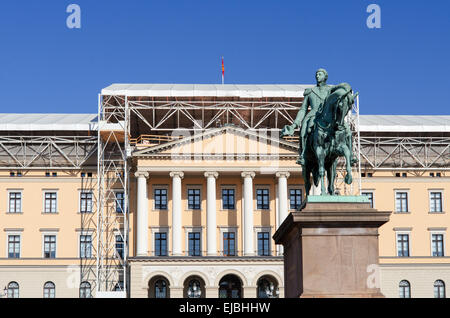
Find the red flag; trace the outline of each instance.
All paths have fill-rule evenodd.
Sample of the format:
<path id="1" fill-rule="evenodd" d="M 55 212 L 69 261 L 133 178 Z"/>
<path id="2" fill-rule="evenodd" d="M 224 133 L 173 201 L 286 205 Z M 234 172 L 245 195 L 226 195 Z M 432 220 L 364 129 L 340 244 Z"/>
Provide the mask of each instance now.
<path id="1" fill-rule="evenodd" d="M 224 70 L 225 72 L 224 65 L 224 60 L 222 56 L 222 76 L 224 76 Z"/>

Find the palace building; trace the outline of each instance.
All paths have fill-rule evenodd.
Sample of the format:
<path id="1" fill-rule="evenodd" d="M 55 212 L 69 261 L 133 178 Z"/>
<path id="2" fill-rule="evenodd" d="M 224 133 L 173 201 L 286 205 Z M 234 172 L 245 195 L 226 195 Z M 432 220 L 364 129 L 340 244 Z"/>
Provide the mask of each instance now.
<path id="1" fill-rule="evenodd" d="M 141 297 L 162 298 L 193 297 L 222 298 L 284 297 L 283 249 L 271 237 L 289 213 L 299 208 L 306 195 L 297 159 L 299 150 L 298 131 L 294 137 L 279 138 L 280 130 L 293 121 L 302 103 L 304 90 L 313 85 L 247 85 L 115 84 L 101 90 L 97 114 L 0 114 L 0 203 L 5 208 L 0 213 L 0 296 L 5 297 Z M 379 229 L 379 265 L 367 269 L 367 281 L 388 297 L 446 297 L 450 280 L 450 249 L 447 245 L 450 207 L 450 116 L 425 116 L 359 115 L 359 105 L 355 105 L 348 121 L 354 132 L 353 146 L 361 162 L 354 170 L 354 183 L 350 186 L 344 185 L 341 171 L 336 186 L 340 194 L 360 194 L 368 196 L 373 208 L 392 212 L 391 220 Z"/>

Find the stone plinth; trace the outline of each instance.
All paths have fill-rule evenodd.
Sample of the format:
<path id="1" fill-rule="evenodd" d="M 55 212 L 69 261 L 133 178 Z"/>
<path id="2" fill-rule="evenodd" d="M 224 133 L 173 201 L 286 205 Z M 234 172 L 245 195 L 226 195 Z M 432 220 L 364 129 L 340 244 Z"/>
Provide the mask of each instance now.
<path id="1" fill-rule="evenodd" d="M 300 211 L 291 213 L 279 228 L 273 237 L 276 243 L 284 245 L 284 264 L 285 294 L 287 298 L 308 297 L 383 297 L 379 289 L 368 284 L 369 275 L 373 274 L 373 269 L 368 271 L 370 265 L 378 264 L 378 228 L 389 220 L 390 212 L 381 212 L 371 208 L 367 198 L 363 197 L 327 196 L 309 196 L 302 206 Z"/>

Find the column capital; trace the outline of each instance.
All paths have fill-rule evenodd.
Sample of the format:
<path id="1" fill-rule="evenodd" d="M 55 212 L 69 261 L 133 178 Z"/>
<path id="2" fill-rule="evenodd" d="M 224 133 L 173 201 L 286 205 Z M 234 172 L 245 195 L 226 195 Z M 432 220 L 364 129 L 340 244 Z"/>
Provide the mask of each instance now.
<path id="1" fill-rule="evenodd" d="M 241 173 L 241 177 L 245 178 L 247 177 L 251 177 L 253 179 L 255 176 L 255 172 L 251 171 L 245 171 Z"/>
<path id="2" fill-rule="evenodd" d="M 135 172 L 135 176 L 136 178 L 143 177 L 147 178 L 149 177 L 149 173 L 146 171 L 137 171 Z"/>
<path id="3" fill-rule="evenodd" d="M 290 177 L 290 173 L 289 172 L 285 172 L 279 171 L 281 172 L 277 172 L 276 175 L 277 178 L 288 178 Z"/>
<path id="4" fill-rule="evenodd" d="M 211 177 L 217 178 L 219 174 L 217 173 L 219 172 L 212 171 L 208 171 L 204 173 L 204 175 L 206 178 Z"/>
<path id="5" fill-rule="evenodd" d="M 169 173 L 170 177 L 175 178 L 173 177 L 178 177 L 182 179 L 184 176 L 184 172 L 178 171 L 174 171 Z"/>

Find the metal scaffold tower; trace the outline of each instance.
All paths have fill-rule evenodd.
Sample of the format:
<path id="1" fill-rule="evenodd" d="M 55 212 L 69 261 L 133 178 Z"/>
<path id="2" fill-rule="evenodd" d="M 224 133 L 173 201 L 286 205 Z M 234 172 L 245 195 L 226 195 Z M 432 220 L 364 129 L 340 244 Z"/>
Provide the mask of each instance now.
<path id="1" fill-rule="evenodd" d="M 128 238 L 129 227 L 128 221 L 129 167 L 128 163 L 129 127 L 127 98 L 118 96 L 105 96 L 99 95 L 98 112 L 98 178 L 97 249 L 97 278 L 97 297 L 127 297 L 127 272 Z"/>

